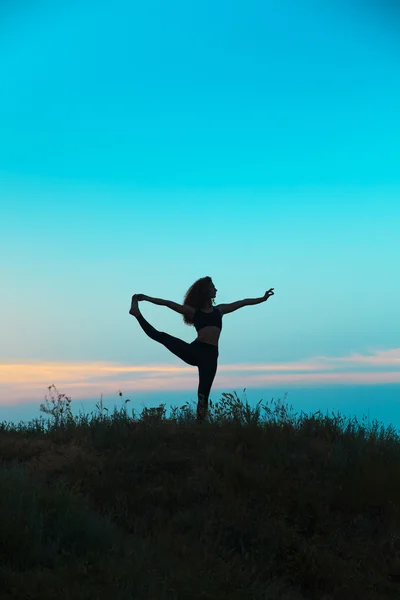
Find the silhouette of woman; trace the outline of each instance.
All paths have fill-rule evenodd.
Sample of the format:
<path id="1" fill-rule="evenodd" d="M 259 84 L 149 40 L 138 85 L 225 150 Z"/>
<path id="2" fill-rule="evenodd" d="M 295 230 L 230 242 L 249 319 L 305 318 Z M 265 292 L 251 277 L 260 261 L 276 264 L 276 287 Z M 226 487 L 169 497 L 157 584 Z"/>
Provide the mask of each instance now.
<path id="1" fill-rule="evenodd" d="M 133 294 L 129 313 L 136 318 L 141 327 L 150 338 L 162 344 L 187 364 L 198 367 L 199 377 L 197 413 L 197 422 L 202 423 L 207 415 L 209 394 L 216 374 L 219 353 L 218 348 L 219 337 L 222 329 L 222 316 L 245 306 L 258 304 L 266 301 L 270 296 L 274 295 L 274 287 L 267 291 L 262 297 L 245 299 L 228 304 L 214 305 L 217 290 L 210 276 L 197 279 L 187 291 L 182 305 L 171 301 L 147 296 L 143 294 Z M 194 325 L 198 334 L 196 339 L 190 343 L 157 330 L 144 318 L 139 309 L 138 301 L 148 301 L 154 304 L 165 306 L 183 315 L 184 324 Z"/>

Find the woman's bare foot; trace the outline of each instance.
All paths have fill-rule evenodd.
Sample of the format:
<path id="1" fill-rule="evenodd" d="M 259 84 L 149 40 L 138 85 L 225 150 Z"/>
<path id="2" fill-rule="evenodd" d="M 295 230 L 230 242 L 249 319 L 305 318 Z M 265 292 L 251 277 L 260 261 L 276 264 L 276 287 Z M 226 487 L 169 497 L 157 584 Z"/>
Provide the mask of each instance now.
<path id="1" fill-rule="evenodd" d="M 131 307 L 129 313 L 130 314 L 133 316 L 137 316 L 141 314 L 139 309 L 138 304 L 137 296 L 135 293 L 132 297 Z"/>

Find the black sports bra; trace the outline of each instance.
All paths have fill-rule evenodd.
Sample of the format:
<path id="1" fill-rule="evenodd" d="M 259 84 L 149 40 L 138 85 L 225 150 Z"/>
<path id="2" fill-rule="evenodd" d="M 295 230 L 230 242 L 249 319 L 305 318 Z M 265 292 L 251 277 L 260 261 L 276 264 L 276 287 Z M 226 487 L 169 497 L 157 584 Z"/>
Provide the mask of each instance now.
<path id="1" fill-rule="evenodd" d="M 209 313 L 205 313 L 199 309 L 196 309 L 193 323 L 197 331 L 207 326 L 215 326 L 222 330 L 222 316 L 219 310 L 215 307 L 213 307 L 213 311 Z"/>

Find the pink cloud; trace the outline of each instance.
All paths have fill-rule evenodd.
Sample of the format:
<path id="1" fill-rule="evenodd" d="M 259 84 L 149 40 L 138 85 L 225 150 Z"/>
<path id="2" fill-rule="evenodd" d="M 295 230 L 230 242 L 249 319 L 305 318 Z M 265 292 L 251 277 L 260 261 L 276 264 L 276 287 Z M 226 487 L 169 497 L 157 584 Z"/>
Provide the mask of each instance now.
<path id="1" fill-rule="evenodd" d="M 22 401 L 43 402 L 48 386 L 54 383 L 59 391 L 75 398 L 93 397 L 108 393 L 115 394 L 121 389 L 139 391 L 164 390 L 196 390 L 198 381 L 197 369 L 191 366 L 166 364 L 150 365 L 127 365 L 105 362 L 46 362 L 35 360 L 28 360 L 19 362 L 0 362 L 0 405 L 17 404 Z M 354 353 L 348 356 L 338 357 L 319 356 L 305 360 L 280 363 L 251 364 L 247 363 L 227 364 L 219 364 L 218 370 L 213 389 L 251 388 L 271 384 L 287 385 L 350 384 L 400 383 L 400 348 L 385 350 L 369 351 L 369 354 Z"/>

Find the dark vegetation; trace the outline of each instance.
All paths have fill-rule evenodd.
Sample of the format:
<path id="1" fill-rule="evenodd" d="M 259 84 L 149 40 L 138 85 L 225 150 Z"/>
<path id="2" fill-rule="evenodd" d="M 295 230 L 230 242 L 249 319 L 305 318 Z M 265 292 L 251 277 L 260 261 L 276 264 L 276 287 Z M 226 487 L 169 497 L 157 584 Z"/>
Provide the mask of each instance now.
<path id="1" fill-rule="evenodd" d="M 211 407 L 205 424 L 195 423 L 195 406 L 173 407 L 167 419 L 165 405 L 128 414 L 126 402 L 110 416 L 100 403 L 97 413 L 72 417 L 69 398 L 50 385 L 51 399 L 40 408 L 50 416 L 19 425 L 2 423 L 0 427 L 0 599 L 59 600 L 133 599 L 142 600 L 298 600 L 376 600 L 400 598 L 400 440 L 392 426 L 386 429 L 376 421 L 366 426 L 340 416 L 294 415 L 280 401 L 252 408 L 235 394 L 222 394 L 222 400 Z"/>

